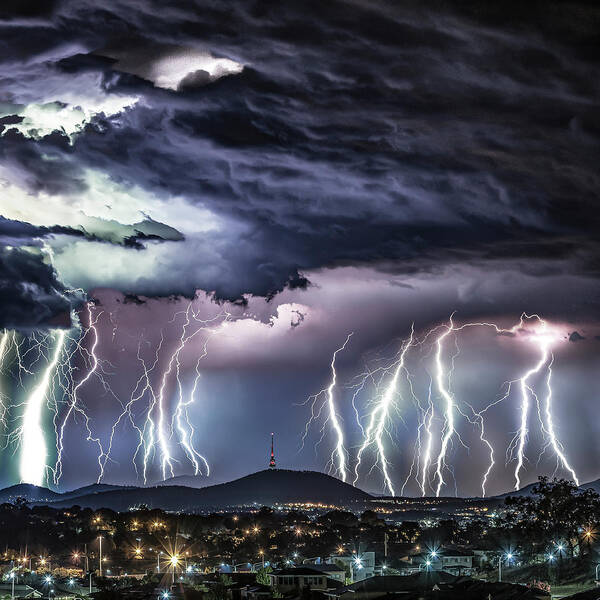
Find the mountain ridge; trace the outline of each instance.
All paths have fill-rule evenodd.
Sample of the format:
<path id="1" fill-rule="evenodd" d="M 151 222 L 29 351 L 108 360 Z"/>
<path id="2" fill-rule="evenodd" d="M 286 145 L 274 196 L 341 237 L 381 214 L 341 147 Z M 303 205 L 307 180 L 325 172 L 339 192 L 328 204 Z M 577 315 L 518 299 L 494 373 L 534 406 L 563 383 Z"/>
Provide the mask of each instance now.
<path id="1" fill-rule="evenodd" d="M 57 508 L 66 508 L 77 505 L 94 509 L 105 508 L 124 512 L 140 505 L 174 511 L 191 511 L 230 506 L 270 505 L 282 503 L 309 502 L 342 505 L 367 501 L 373 498 L 370 494 L 326 474 L 313 471 L 298 471 L 279 469 L 254 472 L 230 482 L 197 488 L 175 485 L 160 485 L 149 487 L 111 486 L 107 484 L 87 486 L 83 488 L 62 494 L 49 490 L 44 494 L 45 488 L 37 488 L 23 484 L 0 491 L 0 502 L 9 501 L 19 495 L 27 498 L 33 504 L 44 504 Z M 110 489 L 97 489 L 105 485 Z"/>
<path id="2" fill-rule="evenodd" d="M 188 476 L 177 477 L 149 486 L 131 486 L 111 484 L 92 484 L 64 492 L 59 492 L 30 484 L 16 484 L 0 490 L 0 502 L 12 502 L 20 496 L 35 505 L 46 505 L 57 508 L 68 508 L 76 504 L 94 509 L 105 508 L 122 511 L 141 505 L 175 511 L 189 511 L 236 506 L 269 505 L 282 503 L 309 502 L 337 505 L 346 505 L 374 500 L 378 497 L 326 474 L 314 471 L 300 471 L 285 469 L 265 469 L 228 482 L 198 487 L 179 485 L 179 481 L 196 481 Z M 510 496 L 525 496 L 531 494 L 535 483 L 531 483 L 518 490 L 479 500 L 502 500 Z M 578 486 L 580 490 L 593 489 L 600 494 L 600 478 Z"/>

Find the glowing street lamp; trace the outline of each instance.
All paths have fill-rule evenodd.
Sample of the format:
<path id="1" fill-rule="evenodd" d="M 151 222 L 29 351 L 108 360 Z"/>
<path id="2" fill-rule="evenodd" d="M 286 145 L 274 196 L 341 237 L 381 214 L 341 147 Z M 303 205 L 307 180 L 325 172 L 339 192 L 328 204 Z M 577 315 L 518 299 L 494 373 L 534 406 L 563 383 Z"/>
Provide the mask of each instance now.
<path id="1" fill-rule="evenodd" d="M 360 557 L 359 556 L 355 556 L 353 560 L 353 564 L 355 568 L 359 571 L 363 569 L 363 563 Z M 355 579 L 354 577 L 353 575 L 353 579 Z"/>
<path id="2" fill-rule="evenodd" d="M 178 555 L 172 555 L 169 560 L 170 563 L 172 567 L 172 581 L 174 584 L 175 580 L 175 572 L 176 568 L 178 565 L 180 560 Z"/>
<path id="3" fill-rule="evenodd" d="M 509 551 L 504 555 L 500 555 L 498 562 L 498 581 L 501 582 L 502 580 L 502 563 L 505 559 L 510 566 L 510 563 L 514 557 L 513 553 Z"/>
<path id="4" fill-rule="evenodd" d="M 98 541 L 99 539 L 99 576 L 102 577 L 102 536 L 99 536 Z"/>
<path id="5" fill-rule="evenodd" d="M 15 596 L 15 579 L 16 577 L 14 572 L 12 570 L 9 575 L 10 580 L 11 578 L 12 587 L 11 596 L 11 600 L 14 600 Z"/>

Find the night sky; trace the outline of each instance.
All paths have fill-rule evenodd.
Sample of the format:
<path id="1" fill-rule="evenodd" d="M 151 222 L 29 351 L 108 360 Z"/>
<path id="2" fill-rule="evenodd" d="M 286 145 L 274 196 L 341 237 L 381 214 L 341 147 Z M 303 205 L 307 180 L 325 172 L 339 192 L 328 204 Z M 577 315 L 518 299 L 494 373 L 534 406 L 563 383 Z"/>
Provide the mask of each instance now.
<path id="1" fill-rule="evenodd" d="M 479 495 L 491 445 L 496 453 L 485 493 L 501 493 L 514 487 L 521 412 L 519 377 L 542 362 L 527 382 L 528 414 L 520 484 L 532 483 L 539 474 L 571 476 L 566 460 L 582 483 L 600 477 L 600 279 L 600 38 L 600 9 L 592 2 L 473 3 L 349 1 L 344 2 L 60 1 L 40 3 L 27 0 L 0 5 L 0 398 L 0 486 L 22 481 L 27 412 L 63 332 L 66 340 L 41 396 L 39 423 L 47 449 L 44 483 L 61 490 L 101 480 L 114 483 L 144 483 L 142 460 L 147 448 L 146 483 L 163 479 L 167 447 L 167 477 L 192 474 L 199 463 L 198 486 L 224 481 L 267 467 L 271 431 L 275 433 L 278 466 L 341 472 L 327 394 L 311 397 L 331 385 L 333 352 L 338 351 L 332 400 L 344 439 L 347 479 L 351 482 L 372 411 L 387 397 L 391 402 L 382 437 L 395 492 L 419 496 L 427 420 L 431 414 L 432 463 L 425 474 L 427 494 L 437 491 L 435 465 L 445 434 L 454 426 L 443 464 L 442 494 Z M 377 494 L 389 492 L 375 442 L 364 450 L 356 484 Z M 510 330 L 524 313 L 540 315 L 506 333 L 485 325 L 447 332 L 451 314 L 455 326 L 484 321 Z M 415 332 L 395 389 L 385 396 L 413 327 Z M 159 418 L 160 395 L 165 442 L 149 441 Z M 439 381 L 435 340 L 444 333 Z M 448 421 L 446 390 L 452 401 L 452 422 Z"/>

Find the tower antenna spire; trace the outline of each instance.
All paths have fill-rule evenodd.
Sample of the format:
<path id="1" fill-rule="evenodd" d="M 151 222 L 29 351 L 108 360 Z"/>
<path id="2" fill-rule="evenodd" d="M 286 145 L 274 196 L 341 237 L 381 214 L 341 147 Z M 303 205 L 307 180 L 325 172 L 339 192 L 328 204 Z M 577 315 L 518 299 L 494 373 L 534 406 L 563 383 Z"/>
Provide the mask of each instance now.
<path id="1" fill-rule="evenodd" d="M 270 469 L 274 469 L 276 468 L 276 464 L 274 452 L 274 433 L 271 433 L 271 448 L 269 466 Z"/>

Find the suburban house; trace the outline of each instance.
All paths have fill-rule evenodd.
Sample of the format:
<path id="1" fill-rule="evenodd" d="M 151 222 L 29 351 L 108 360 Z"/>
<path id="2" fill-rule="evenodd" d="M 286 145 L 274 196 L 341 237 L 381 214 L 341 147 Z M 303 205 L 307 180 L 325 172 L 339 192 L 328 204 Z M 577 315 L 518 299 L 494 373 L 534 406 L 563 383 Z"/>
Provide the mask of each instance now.
<path id="1" fill-rule="evenodd" d="M 445 548 L 434 553 L 430 552 L 427 553 L 423 552 L 412 557 L 412 562 L 417 568 L 433 571 L 444 571 L 458 576 L 471 575 L 473 568 L 474 552 L 457 549 Z"/>
<path id="2" fill-rule="evenodd" d="M 313 564 L 287 568 L 269 573 L 272 587 L 283 593 L 298 589 L 307 588 L 314 590 L 325 590 L 329 588 L 343 584 L 345 576 L 345 571 L 343 567 L 333 564 Z"/>

